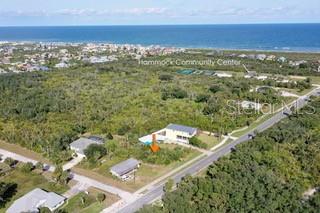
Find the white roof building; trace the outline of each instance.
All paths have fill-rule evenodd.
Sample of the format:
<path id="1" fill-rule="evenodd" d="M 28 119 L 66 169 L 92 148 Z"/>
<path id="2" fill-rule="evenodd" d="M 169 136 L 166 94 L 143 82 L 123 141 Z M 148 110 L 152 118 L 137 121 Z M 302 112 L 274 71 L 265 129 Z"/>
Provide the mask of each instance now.
<path id="1" fill-rule="evenodd" d="M 53 192 L 47 192 L 41 189 L 37 188 L 36 188 L 15 201 L 14 202 L 7 210 L 6 213 L 13 213 L 34 212 L 39 212 L 39 208 L 44 207 L 46 207 L 50 209 L 50 211 L 53 211 L 63 205 L 63 204 L 66 199 L 66 198 Z"/>
<path id="2" fill-rule="evenodd" d="M 231 78 L 232 76 L 232 74 L 228 74 L 223 72 L 218 72 L 220 73 L 215 73 L 216 76 L 220 78 Z"/>
<path id="3" fill-rule="evenodd" d="M 258 54 L 257 56 L 256 54 L 256 59 L 261 60 L 262 61 L 266 59 L 268 57 L 264 54 Z"/>
<path id="4" fill-rule="evenodd" d="M 63 62 L 57 64 L 56 63 L 55 68 L 68 68 L 69 66 L 67 63 Z"/>
<path id="5" fill-rule="evenodd" d="M 262 80 L 263 81 L 269 78 L 267 77 L 269 76 L 261 75 L 256 77 L 257 80 Z"/>

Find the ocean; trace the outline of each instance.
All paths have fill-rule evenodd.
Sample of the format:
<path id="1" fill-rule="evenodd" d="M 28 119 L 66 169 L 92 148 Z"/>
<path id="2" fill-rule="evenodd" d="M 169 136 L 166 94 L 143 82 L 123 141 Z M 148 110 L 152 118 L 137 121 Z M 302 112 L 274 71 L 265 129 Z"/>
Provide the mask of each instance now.
<path id="1" fill-rule="evenodd" d="M 152 26 L 77 26 L 55 27 L 0 27 L 0 41 L 21 41 L 44 42 L 98 42 L 122 44 L 156 45 L 191 48 L 241 49 L 258 50 L 281 51 L 291 51 L 320 52 L 320 24 L 248 24 L 246 25 L 174 25 Z"/>

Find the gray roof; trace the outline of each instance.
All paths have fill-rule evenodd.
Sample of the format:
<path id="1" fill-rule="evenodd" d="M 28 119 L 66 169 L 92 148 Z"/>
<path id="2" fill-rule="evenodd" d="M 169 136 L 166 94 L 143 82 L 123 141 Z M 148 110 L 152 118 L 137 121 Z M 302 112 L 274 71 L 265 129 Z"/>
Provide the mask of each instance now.
<path id="1" fill-rule="evenodd" d="M 70 144 L 70 147 L 77 149 L 77 152 L 81 154 L 84 154 L 84 150 L 89 146 L 92 144 L 98 144 L 100 145 L 104 143 L 99 141 L 86 138 L 79 138 L 79 139 L 75 141 Z"/>
<path id="2" fill-rule="evenodd" d="M 121 176 L 128 173 L 129 172 L 133 170 L 138 166 L 140 162 L 137 160 L 133 158 L 131 158 L 118 164 L 110 168 L 110 171 L 114 172 Z"/>
<path id="3" fill-rule="evenodd" d="M 11 213 L 32 212 L 39 212 L 38 208 L 43 207 L 48 207 L 49 209 L 53 209 L 59 204 L 65 200 L 66 198 L 53 192 L 47 192 L 41 189 L 37 188 L 36 188 L 15 201 L 14 202 L 7 210 L 6 213 Z"/>
<path id="4" fill-rule="evenodd" d="M 171 130 L 185 132 L 189 133 L 189 135 L 191 135 L 195 133 L 196 131 L 197 133 L 197 128 L 190 127 L 181 125 L 173 124 L 169 124 L 166 128 L 166 129 L 170 129 Z"/>

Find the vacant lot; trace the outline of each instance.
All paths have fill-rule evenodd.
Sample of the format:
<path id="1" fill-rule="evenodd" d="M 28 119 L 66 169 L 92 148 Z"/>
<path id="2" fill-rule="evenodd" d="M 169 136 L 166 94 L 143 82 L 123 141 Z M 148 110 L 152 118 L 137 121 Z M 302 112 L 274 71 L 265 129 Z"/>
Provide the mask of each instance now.
<path id="1" fill-rule="evenodd" d="M 215 146 L 220 142 L 218 137 L 216 137 L 212 134 L 213 135 L 209 135 L 205 133 L 200 133 L 198 137 L 201 141 L 207 144 L 208 148 L 209 149 Z"/>

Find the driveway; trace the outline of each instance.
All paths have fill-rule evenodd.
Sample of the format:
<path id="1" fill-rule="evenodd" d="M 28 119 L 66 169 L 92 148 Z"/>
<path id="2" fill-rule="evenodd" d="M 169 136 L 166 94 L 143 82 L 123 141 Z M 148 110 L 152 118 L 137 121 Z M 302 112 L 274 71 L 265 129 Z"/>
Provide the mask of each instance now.
<path id="1" fill-rule="evenodd" d="M 82 156 L 77 156 L 77 157 L 72 159 L 72 160 L 67 163 L 63 165 L 63 169 L 64 171 L 68 170 L 72 168 L 78 164 L 82 161 L 84 157 Z"/>

